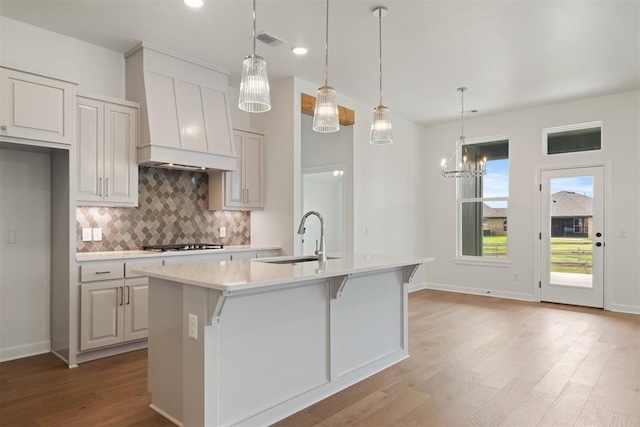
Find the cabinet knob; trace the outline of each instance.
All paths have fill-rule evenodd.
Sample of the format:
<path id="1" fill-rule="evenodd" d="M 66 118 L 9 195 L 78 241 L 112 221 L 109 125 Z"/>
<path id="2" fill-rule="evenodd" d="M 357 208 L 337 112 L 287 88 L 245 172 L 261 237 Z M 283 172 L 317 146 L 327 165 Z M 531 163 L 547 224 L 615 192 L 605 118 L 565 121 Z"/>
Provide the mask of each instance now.
<path id="1" fill-rule="evenodd" d="M 0 130 L 6 131 L 8 129 L 7 125 L 1 125 L 0 128 Z"/>

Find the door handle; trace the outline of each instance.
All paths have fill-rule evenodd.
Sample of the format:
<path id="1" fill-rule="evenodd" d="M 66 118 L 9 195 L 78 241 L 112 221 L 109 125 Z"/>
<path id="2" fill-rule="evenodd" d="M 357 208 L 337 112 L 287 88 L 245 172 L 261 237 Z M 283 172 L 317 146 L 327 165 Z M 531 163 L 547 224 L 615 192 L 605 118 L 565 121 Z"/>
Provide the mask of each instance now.
<path id="1" fill-rule="evenodd" d="M 120 300 L 120 304 L 118 304 L 122 306 L 124 303 L 124 289 L 121 285 L 119 288 L 121 293 Z"/>
<path id="2" fill-rule="evenodd" d="M 601 247 L 603 244 L 604 243 L 598 242 L 596 244 L 597 247 Z"/>
<path id="3" fill-rule="evenodd" d="M 130 286 L 126 286 L 127 290 L 127 297 L 126 304 L 129 305 L 130 303 L 130 288 L 131 288 Z"/>

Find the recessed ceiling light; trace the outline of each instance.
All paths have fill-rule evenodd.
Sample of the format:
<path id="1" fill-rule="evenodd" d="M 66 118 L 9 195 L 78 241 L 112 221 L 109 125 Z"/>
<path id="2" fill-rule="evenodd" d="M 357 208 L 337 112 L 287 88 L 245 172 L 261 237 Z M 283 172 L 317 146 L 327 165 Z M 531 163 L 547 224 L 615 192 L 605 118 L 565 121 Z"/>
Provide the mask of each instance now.
<path id="1" fill-rule="evenodd" d="M 305 47 L 301 46 L 295 46 L 290 50 L 296 55 L 305 55 L 308 51 L 309 50 Z"/>
<path id="2" fill-rule="evenodd" d="M 194 8 L 198 8 L 203 6 L 204 2 L 203 0 L 184 0 L 184 3 L 189 6 Z"/>

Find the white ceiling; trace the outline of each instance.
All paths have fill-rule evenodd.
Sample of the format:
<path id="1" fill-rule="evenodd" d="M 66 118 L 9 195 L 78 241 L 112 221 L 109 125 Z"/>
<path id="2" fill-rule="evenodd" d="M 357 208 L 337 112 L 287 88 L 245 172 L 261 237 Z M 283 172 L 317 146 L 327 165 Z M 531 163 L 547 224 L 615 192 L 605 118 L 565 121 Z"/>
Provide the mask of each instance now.
<path id="1" fill-rule="evenodd" d="M 378 23 L 370 9 L 382 3 L 391 11 L 383 20 L 384 103 L 396 114 L 421 123 L 430 123 L 456 118 L 459 110 L 458 86 L 467 86 L 466 107 L 476 109 L 485 114 L 625 91 L 640 88 L 640 1 L 486 1 L 332 0 L 330 4 L 330 47 L 329 84 L 342 94 L 374 105 L 378 103 Z M 242 59 L 251 52 L 251 0 L 206 0 L 203 9 L 190 9 L 180 0 L 0 0 L 0 14 L 124 53 L 142 40 L 210 62 L 232 71 L 232 84 L 237 85 Z M 324 34 L 325 2 L 321 0 L 257 0 L 257 31 L 267 31 L 285 40 L 287 44 L 273 48 L 258 42 L 258 54 L 266 58 L 271 78 L 293 75 L 321 86 L 324 78 Z M 294 57 L 289 50 L 293 44 L 303 44 L 311 50 L 305 57 Z"/>

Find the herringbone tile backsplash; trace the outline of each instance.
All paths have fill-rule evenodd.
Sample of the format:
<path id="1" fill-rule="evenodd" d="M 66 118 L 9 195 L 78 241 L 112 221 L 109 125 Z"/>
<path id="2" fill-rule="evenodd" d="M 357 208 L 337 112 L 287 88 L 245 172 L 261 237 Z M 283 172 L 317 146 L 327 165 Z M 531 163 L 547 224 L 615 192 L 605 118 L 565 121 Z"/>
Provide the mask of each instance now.
<path id="1" fill-rule="evenodd" d="M 208 177 L 206 173 L 189 172 L 147 167 L 139 167 L 139 206 L 135 208 L 76 207 L 76 220 L 77 252 L 84 252 L 141 249 L 143 245 L 152 244 L 202 243 L 220 243 L 226 245 L 241 245 L 250 243 L 250 214 L 246 212 L 208 210 Z M 83 242 L 81 238 L 83 227 L 100 227 L 103 231 L 103 240 L 98 242 Z M 227 237 L 219 238 L 219 229 L 225 225 Z"/>

